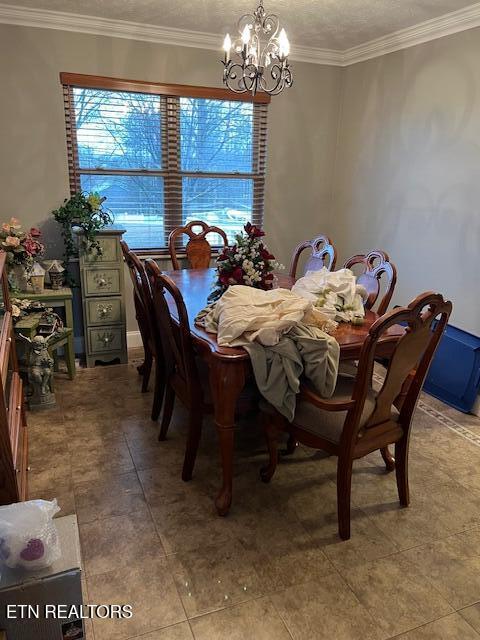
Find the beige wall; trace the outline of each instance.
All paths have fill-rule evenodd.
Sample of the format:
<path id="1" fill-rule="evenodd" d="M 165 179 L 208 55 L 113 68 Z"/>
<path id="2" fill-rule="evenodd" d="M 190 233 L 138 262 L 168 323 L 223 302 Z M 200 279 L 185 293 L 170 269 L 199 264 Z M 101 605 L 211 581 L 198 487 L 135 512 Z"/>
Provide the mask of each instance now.
<path id="1" fill-rule="evenodd" d="M 335 227 L 333 233 L 343 257 L 375 247 L 386 249 L 399 269 L 399 277 L 394 302 L 405 303 L 421 291 L 434 289 L 445 293 L 454 303 L 453 324 L 480 335 L 479 271 L 480 257 L 480 29 L 475 29 L 353 66 L 344 70 L 342 111 L 339 129 L 334 195 Z"/>
<path id="2" fill-rule="evenodd" d="M 152 81 L 212 86 L 221 86 L 220 52 L 160 45 L 134 41 L 40 29 L 0 25 L 0 207 L 1 217 L 17 216 L 27 225 L 37 225 L 44 229 L 52 254 L 61 252 L 57 230 L 48 213 L 68 195 L 68 180 L 62 93 L 58 77 L 60 70 Z M 269 112 L 269 150 L 266 192 L 265 222 L 271 248 L 280 260 L 288 262 L 292 248 L 300 239 L 328 226 L 333 174 L 332 158 L 334 154 L 339 107 L 341 72 L 337 68 L 295 63 L 295 87 L 273 100 Z M 131 306 L 128 315 L 128 330 L 137 329 Z"/>
<path id="3" fill-rule="evenodd" d="M 269 152 L 265 210 L 265 224 L 271 248 L 286 265 L 296 242 L 321 231 L 331 234 L 339 248 L 340 262 L 353 253 L 379 247 L 388 251 L 400 270 L 395 302 L 405 303 L 422 290 L 439 289 L 455 302 L 454 324 L 480 335 L 480 306 L 477 302 L 480 225 L 480 66 L 478 62 L 480 30 L 472 30 L 344 69 L 295 63 L 295 87 L 272 100 L 269 115 Z M 220 86 L 220 66 L 216 52 L 47 30 L 0 25 L 0 217 L 19 216 L 26 225 L 35 224 L 44 229 L 51 255 L 61 252 L 57 231 L 48 214 L 68 192 L 62 96 L 58 78 L 60 70 L 157 81 Z M 130 305 L 128 330 L 137 329 Z"/>

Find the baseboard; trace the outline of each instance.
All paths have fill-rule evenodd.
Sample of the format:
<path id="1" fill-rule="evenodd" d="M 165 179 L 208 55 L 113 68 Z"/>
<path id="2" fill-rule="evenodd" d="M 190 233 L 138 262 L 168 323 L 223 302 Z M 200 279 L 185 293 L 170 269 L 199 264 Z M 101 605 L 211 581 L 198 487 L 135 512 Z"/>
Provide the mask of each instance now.
<path id="1" fill-rule="evenodd" d="M 128 331 L 127 334 L 127 349 L 139 348 L 143 346 L 140 331 Z"/>
<path id="2" fill-rule="evenodd" d="M 480 395 L 478 395 L 474 404 L 471 410 L 471 413 L 475 415 L 480 417 Z"/>

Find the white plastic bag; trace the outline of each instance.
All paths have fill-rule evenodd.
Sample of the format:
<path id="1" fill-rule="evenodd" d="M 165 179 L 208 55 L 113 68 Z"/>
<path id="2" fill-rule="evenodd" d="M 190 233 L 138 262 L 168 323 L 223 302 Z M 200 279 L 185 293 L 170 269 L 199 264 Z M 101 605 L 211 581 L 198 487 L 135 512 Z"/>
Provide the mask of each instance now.
<path id="1" fill-rule="evenodd" d="M 52 501 L 38 500 L 22 502 L 0 507 L 0 562 L 10 568 L 21 568 L 35 570 L 48 567 L 61 556 L 57 530 L 52 517 L 60 510 L 56 498 Z"/>

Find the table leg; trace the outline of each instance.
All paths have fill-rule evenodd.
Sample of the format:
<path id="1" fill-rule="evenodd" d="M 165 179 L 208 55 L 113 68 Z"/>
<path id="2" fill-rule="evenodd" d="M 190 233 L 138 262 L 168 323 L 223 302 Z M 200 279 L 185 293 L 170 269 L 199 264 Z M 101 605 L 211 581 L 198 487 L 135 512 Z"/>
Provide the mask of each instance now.
<path id="1" fill-rule="evenodd" d="M 238 398 L 245 384 L 245 370 L 243 361 L 230 363 L 219 361 L 211 361 L 210 366 L 210 382 L 214 404 L 214 418 L 218 434 L 222 469 L 222 486 L 216 499 L 215 504 L 218 514 L 224 516 L 228 514 L 232 499 L 232 487 L 234 442 L 235 411 Z"/>

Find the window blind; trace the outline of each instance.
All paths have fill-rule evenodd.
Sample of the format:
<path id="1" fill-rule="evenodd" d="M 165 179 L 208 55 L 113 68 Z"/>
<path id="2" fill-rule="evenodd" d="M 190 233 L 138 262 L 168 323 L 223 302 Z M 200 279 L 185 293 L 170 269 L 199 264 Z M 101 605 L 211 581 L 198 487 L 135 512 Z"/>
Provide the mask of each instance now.
<path id="1" fill-rule="evenodd" d="M 165 250 L 169 233 L 176 227 L 198 219 L 223 228 L 231 241 L 248 220 L 259 226 L 263 223 L 264 189 L 266 160 L 268 96 L 238 97 L 227 90 L 154 84 L 72 74 L 61 74 L 64 94 L 70 186 L 71 192 L 94 191 L 106 196 L 105 206 L 113 213 L 116 225 L 126 229 L 126 239 L 130 246 L 138 250 Z"/>

